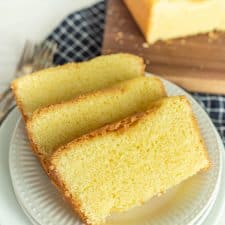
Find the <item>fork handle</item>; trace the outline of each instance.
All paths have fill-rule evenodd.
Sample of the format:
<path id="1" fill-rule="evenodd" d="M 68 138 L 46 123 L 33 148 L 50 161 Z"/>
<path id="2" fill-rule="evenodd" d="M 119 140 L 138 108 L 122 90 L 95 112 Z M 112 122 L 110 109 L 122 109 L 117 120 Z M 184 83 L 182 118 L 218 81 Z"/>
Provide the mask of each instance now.
<path id="1" fill-rule="evenodd" d="M 8 86 L 7 89 L 5 89 L 3 93 L 0 94 L 0 104 L 2 100 L 6 98 L 11 91 L 10 86 Z"/>
<path id="2" fill-rule="evenodd" d="M 13 96 L 12 91 L 11 93 L 10 88 L 8 92 L 8 93 L 3 100 L 3 101 L 0 102 L 0 123 L 1 123 L 3 119 L 4 119 L 6 114 L 7 114 L 11 107 L 14 99 Z"/>

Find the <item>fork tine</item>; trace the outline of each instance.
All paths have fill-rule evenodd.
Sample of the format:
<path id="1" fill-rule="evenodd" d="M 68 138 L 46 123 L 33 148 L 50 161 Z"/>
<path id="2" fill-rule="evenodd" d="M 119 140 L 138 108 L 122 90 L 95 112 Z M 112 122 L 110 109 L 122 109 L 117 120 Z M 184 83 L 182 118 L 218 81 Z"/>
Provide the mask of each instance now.
<path id="1" fill-rule="evenodd" d="M 54 45 L 50 43 L 51 45 L 50 44 L 44 53 L 43 51 L 43 60 L 50 61 L 48 60 L 52 60 L 52 56 L 53 57 L 55 53 L 55 49 Z"/>
<path id="2" fill-rule="evenodd" d="M 55 52 L 56 54 L 57 47 L 56 43 L 50 43 L 50 44 L 43 57 L 42 66 L 45 68 L 50 66 L 53 65 L 53 60 Z"/>
<path id="3" fill-rule="evenodd" d="M 25 43 L 22 54 L 21 55 L 19 62 L 18 62 L 16 70 L 19 70 L 23 64 L 27 56 L 29 49 L 30 43 L 31 42 L 27 40 Z"/>
<path id="4" fill-rule="evenodd" d="M 33 62 L 35 54 L 35 53 L 37 50 L 38 45 L 33 43 L 31 50 L 30 59 L 31 62 Z"/>
<path id="5" fill-rule="evenodd" d="M 53 57 L 56 51 L 57 47 L 56 43 L 53 43 L 49 41 L 48 41 L 41 43 L 40 49 L 36 57 L 35 58 L 34 69 L 35 71 L 41 69 L 41 68 L 45 68 L 51 65 L 52 65 L 52 63 Z"/>
<path id="6" fill-rule="evenodd" d="M 25 64 L 29 65 L 32 61 L 32 59 L 34 55 L 35 50 L 34 48 L 34 44 L 32 42 L 28 41 L 26 41 L 23 53 L 22 54 L 21 59 L 18 64 L 16 71 L 22 71 L 23 68 L 23 73 L 26 74 L 32 72 L 32 71 L 31 67 L 27 68 L 24 67 Z M 17 72 L 15 76 L 16 77 L 20 76 L 22 74 L 18 72 Z"/>
<path id="7" fill-rule="evenodd" d="M 33 64 L 33 71 L 37 71 L 38 69 L 39 60 L 40 62 L 42 60 L 41 55 L 40 56 L 43 47 L 43 43 L 42 43 L 38 45 L 37 46 L 34 57 Z"/>
<path id="8" fill-rule="evenodd" d="M 38 47 L 38 49 L 34 58 L 34 62 L 33 69 L 35 71 L 39 70 L 40 65 L 43 60 L 42 51 L 43 53 L 43 44 L 40 44 Z"/>
<path id="9" fill-rule="evenodd" d="M 45 56 L 49 54 L 52 50 L 52 46 L 51 42 L 47 41 L 48 42 L 44 42 L 42 48 L 40 52 L 40 56 Z"/>

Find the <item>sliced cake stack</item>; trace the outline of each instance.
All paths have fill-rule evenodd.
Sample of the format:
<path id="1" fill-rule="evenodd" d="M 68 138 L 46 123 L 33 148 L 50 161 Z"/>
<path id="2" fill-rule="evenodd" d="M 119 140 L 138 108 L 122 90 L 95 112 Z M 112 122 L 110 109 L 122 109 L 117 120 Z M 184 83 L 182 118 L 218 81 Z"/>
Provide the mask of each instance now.
<path id="1" fill-rule="evenodd" d="M 147 109 L 151 101 L 165 96 L 165 91 L 159 79 L 146 77 L 138 77 L 128 81 L 124 81 L 112 87 L 81 96 L 70 101 L 59 104 L 52 105 L 41 109 L 34 112 L 30 120 L 27 121 L 27 129 L 30 140 L 34 150 L 40 158 L 42 163 L 47 164 L 49 158 L 54 151 L 54 150 L 78 137 L 110 123 L 117 121 L 133 114 Z"/>
<path id="2" fill-rule="evenodd" d="M 123 212 L 140 205 L 152 197 L 161 193 L 200 171 L 209 167 L 210 163 L 199 129 L 188 100 L 184 96 L 167 97 L 162 82 L 157 78 L 144 76 L 144 65 L 141 58 L 127 54 L 116 54 L 107 56 L 102 56 L 87 62 L 76 64 L 70 64 L 38 72 L 34 74 L 25 76 L 14 81 L 12 87 L 19 107 L 23 114 L 32 148 L 51 179 L 67 199 L 86 224 L 97 225 L 104 224 L 109 215 L 115 212 Z"/>

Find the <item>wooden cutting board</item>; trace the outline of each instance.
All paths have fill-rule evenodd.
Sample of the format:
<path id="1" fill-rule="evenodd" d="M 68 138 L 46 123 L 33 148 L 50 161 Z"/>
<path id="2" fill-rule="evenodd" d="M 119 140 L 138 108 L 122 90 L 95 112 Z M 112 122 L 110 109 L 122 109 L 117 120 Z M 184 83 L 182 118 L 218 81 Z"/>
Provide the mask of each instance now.
<path id="1" fill-rule="evenodd" d="M 201 35 L 164 42 L 158 42 L 155 44 L 150 46 L 146 43 L 142 34 L 122 0 L 108 0 L 104 38 L 102 52 L 103 54 L 107 54 L 119 52 L 127 52 L 139 55 L 144 58 L 147 66 L 146 70 L 155 74 L 160 75 L 165 78 L 174 82 L 188 90 L 193 91 L 222 94 L 225 94 L 225 33 L 213 32 L 209 34 Z"/>

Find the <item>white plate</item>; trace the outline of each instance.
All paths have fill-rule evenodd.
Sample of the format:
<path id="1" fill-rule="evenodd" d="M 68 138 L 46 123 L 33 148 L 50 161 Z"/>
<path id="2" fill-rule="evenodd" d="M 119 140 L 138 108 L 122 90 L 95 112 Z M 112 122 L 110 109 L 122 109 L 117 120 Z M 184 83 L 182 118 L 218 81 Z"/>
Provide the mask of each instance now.
<path id="1" fill-rule="evenodd" d="M 7 225 L 11 224 L 16 225 L 31 225 L 31 223 L 23 212 L 19 205 L 17 203 L 14 193 L 9 174 L 8 161 L 8 156 L 9 144 L 13 130 L 14 130 L 16 121 L 18 121 L 20 113 L 15 109 L 8 116 L 0 127 L 0 147 L 1 145 L 0 152 L 0 184 L 1 182 L 0 189 L 0 225 Z M 198 225 L 225 225 L 225 171 L 223 168 L 222 173 L 222 178 L 220 187 L 218 195 L 215 204 L 210 212 L 207 217 L 202 219 Z M 220 150 L 223 156 L 223 160 L 222 165 L 224 165 L 225 161 L 224 147 L 221 139 L 218 135 L 218 141 L 220 144 Z"/>
<path id="2" fill-rule="evenodd" d="M 17 193 L 15 193 L 17 200 L 17 201 L 19 204 L 24 213 L 33 225 L 41 225 L 36 221 L 35 220 L 32 216 L 31 216 L 22 203 L 16 194 Z"/>
<path id="3" fill-rule="evenodd" d="M 202 108 L 185 92 L 180 88 L 167 81 L 163 81 L 167 90 L 168 95 L 187 95 L 192 103 L 193 109 L 199 123 L 201 131 L 206 143 L 213 166 L 208 172 L 199 174 L 177 186 L 159 198 L 152 199 L 142 207 L 126 213 L 121 217 L 117 216 L 113 224 L 126 224 L 129 220 L 129 224 L 155 224 L 153 225 L 162 224 L 195 224 L 209 206 L 215 199 L 217 188 L 219 184 L 221 175 L 221 153 L 214 128 L 209 118 Z M 42 225 L 59 225 L 80 224 L 79 220 L 73 213 L 68 205 L 62 200 L 60 195 L 52 185 L 47 177 L 41 168 L 39 163 L 31 152 L 30 148 L 24 128 L 24 124 L 21 119 L 15 129 L 11 144 L 9 161 L 10 165 L 10 170 L 14 188 L 20 200 L 32 218 Z"/>
<path id="4" fill-rule="evenodd" d="M 9 144 L 15 125 L 18 120 L 20 114 L 17 110 L 13 110 L 5 120 L 0 128 L 0 225 L 29 225 L 31 224 L 27 217 L 24 214 L 16 200 L 10 177 L 8 161 L 9 148 Z"/>

